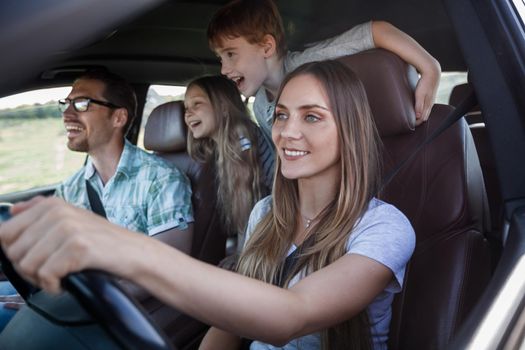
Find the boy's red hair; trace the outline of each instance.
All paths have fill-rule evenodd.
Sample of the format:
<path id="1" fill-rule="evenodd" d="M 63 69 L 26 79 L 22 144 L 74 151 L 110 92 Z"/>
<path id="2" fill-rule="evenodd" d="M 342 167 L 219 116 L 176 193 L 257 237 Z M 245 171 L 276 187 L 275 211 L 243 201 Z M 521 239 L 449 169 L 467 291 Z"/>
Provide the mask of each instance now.
<path id="1" fill-rule="evenodd" d="M 271 0 L 233 0 L 218 10 L 212 18 L 208 26 L 207 35 L 210 47 L 213 50 L 222 46 L 222 40 L 225 38 L 231 38 L 244 37 L 250 44 L 257 44 L 262 42 L 265 35 L 269 34 L 273 36 L 276 42 L 276 51 L 279 57 L 284 56 L 286 49 L 286 45 L 282 20 L 276 4 Z"/>

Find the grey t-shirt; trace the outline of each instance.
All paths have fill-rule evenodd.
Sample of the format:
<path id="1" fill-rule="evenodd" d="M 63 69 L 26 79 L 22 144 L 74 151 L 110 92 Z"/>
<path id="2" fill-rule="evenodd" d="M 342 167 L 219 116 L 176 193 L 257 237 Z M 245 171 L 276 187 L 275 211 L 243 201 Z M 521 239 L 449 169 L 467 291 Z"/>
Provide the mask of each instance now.
<path id="1" fill-rule="evenodd" d="M 367 309 L 368 314 L 371 325 L 371 333 L 374 350 L 387 349 L 388 334 L 391 317 L 391 304 L 395 293 L 401 291 L 406 265 L 412 254 L 415 246 L 415 234 L 409 221 L 398 209 L 391 205 L 374 198 L 370 202 L 368 208 L 355 227 L 349 238 L 347 245 L 347 254 L 358 254 L 375 260 L 389 268 L 393 273 L 394 277 L 387 287 L 374 299 Z M 293 340 L 281 348 L 256 341 L 252 343 L 250 350 L 277 349 L 293 350 L 291 349 L 312 350 L 320 348 L 320 333 L 314 333 Z M 251 213 L 247 228 L 247 241 L 259 221 L 270 211 L 272 201 L 270 195 L 257 203 Z M 291 285 L 298 282 L 303 276 L 296 276 L 291 280 Z M 292 246 L 288 254 L 294 251 L 296 247 Z"/>
<path id="2" fill-rule="evenodd" d="M 354 54 L 359 52 L 374 48 L 375 46 L 372 33 L 372 22 L 367 22 L 356 26 L 345 32 L 332 38 L 313 44 L 301 52 L 288 52 L 284 58 L 283 67 L 284 74 L 288 73 L 304 63 L 337 58 L 342 56 Z M 253 108 L 256 119 L 264 134 L 267 142 L 272 146 L 271 131 L 272 122 L 275 105 L 275 101 L 269 101 L 264 87 L 260 87 L 256 93 Z"/>

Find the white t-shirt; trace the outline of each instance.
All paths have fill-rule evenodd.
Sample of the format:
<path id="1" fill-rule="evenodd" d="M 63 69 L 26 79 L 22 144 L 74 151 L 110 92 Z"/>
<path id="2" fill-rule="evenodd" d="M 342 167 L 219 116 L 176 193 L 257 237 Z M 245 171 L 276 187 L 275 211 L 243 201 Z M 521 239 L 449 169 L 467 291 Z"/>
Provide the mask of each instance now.
<path id="1" fill-rule="evenodd" d="M 393 206 L 374 198 L 370 202 L 367 210 L 358 222 L 350 236 L 347 245 L 347 254 L 358 254 L 373 259 L 389 268 L 393 273 L 394 277 L 387 287 L 377 296 L 367 308 L 371 329 L 372 342 L 375 350 L 387 349 L 387 343 L 391 314 L 391 305 L 395 293 L 401 291 L 403 282 L 406 265 L 412 254 L 415 246 L 415 234 L 410 223 L 403 213 Z M 259 221 L 270 211 L 272 201 L 270 195 L 257 203 L 251 213 L 247 228 L 247 241 Z M 293 340 L 280 349 L 290 350 L 294 349 L 311 350 L 320 348 L 320 333 L 314 333 Z M 254 341 L 249 349 L 253 350 L 272 349 L 278 349 L 271 345 Z M 290 284 L 296 283 L 304 276 L 295 276 Z M 288 254 L 292 253 L 296 249 L 293 245 Z"/>

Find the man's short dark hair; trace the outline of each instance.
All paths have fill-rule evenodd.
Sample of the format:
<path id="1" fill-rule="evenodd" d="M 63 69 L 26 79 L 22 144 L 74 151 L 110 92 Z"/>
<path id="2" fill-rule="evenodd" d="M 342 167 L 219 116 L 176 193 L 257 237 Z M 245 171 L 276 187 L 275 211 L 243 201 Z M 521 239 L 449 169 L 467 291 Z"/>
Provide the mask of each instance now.
<path id="1" fill-rule="evenodd" d="M 128 115 L 128 119 L 123 129 L 125 135 L 128 131 L 136 116 L 137 104 L 137 100 L 135 92 L 131 86 L 123 77 L 104 69 L 89 70 L 76 79 L 79 80 L 81 79 L 86 80 L 96 80 L 104 83 L 105 87 L 102 96 L 108 101 L 127 110 Z"/>

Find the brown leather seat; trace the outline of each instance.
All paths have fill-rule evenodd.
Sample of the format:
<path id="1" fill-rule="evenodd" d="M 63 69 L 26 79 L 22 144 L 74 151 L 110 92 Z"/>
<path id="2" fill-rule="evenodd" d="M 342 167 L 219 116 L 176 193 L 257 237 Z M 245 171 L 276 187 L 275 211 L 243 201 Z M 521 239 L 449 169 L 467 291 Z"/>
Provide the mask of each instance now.
<path id="1" fill-rule="evenodd" d="M 173 101 L 161 105 L 155 108 L 150 115 L 145 128 L 144 141 L 145 148 L 174 164 L 187 175 L 191 182 L 193 194 L 192 198 L 194 214 L 194 229 L 191 255 L 200 260 L 216 265 L 225 256 L 226 236 L 220 223 L 220 219 L 216 209 L 216 201 L 215 172 L 212 164 L 199 163 L 191 159 L 186 150 L 186 134 L 187 130 L 184 120 L 184 107 L 182 101 Z M 190 342 L 200 338 L 206 330 L 207 326 L 155 300 L 147 300 L 144 306 L 159 326 L 163 329 L 177 347 L 182 348 Z"/>
<path id="2" fill-rule="evenodd" d="M 191 182 L 193 194 L 192 198 L 194 213 L 194 234 L 191 255 L 200 260 L 214 264 L 218 263 L 225 256 L 225 243 L 226 237 L 221 228 L 219 217 L 215 209 L 216 203 L 215 174 L 212 164 L 198 163 L 191 158 L 186 151 L 186 134 L 187 130 L 184 120 L 184 107 L 182 101 L 172 101 L 156 107 L 152 112 L 145 127 L 144 142 L 145 148 L 152 151 L 159 156 L 174 164 L 187 175 Z"/>
<path id="3" fill-rule="evenodd" d="M 405 165 L 381 193 L 381 198 L 402 210 L 412 223 L 416 233 L 416 248 L 407 270 L 403 291 L 395 297 L 389 340 L 389 348 L 394 349 L 442 349 L 446 347 L 483 291 L 490 277 L 491 255 L 484 235 L 487 221 L 485 215 L 486 198 L 481 171 L 473 141 L 467 124 L 462 120 L 452 126 L 418 153 L 413 160 Z M 434 105 L 428 122 L 415 128 L 414 96 L 413 91 L 417 77 L 416 72 L 396 56 L 384 50 L 372 50 L 340 59 L 352 68 L 364 83 L 375 120 L 383 142 L 383 159 L 384 175 L 388 174 L 416 148 L 443 120 L 454 109 L 447 105 Z"/>
<path id="4" fill-rule="evenodd" d="M 450 94 L 448 104 L 456 108 L 468 94 L 472 91 L 472 87 L 467 83 L 463 83 L 453 87 Z M 473 124 L 482 123 L 484 122 L 483 118 L 481 114 L 480 107 L 476 105 L 465 115 L 465 119 L 469 125 Z"/>
<path id="5" fill-rule="evenodd" d="M 501 232 L 501 228 L 503 220 L 503 202 L 499 186 L 499 181 L 496 169 L 495 160 L 491 147 L 487 129 L 486 129 L 483 116 L 479 106 L 475 106 L 465 117 L 471 131 L 478 155 L 484 179 L 484 183 L 486 188 L 490 213 L 492 232 Z M 468 82 L 464 84 L 456 85 L 452 90 L 449 99 L 449 104 L 453 106 L 457 106 L 467 94 L 471 92 L 472 88 Z"/>

